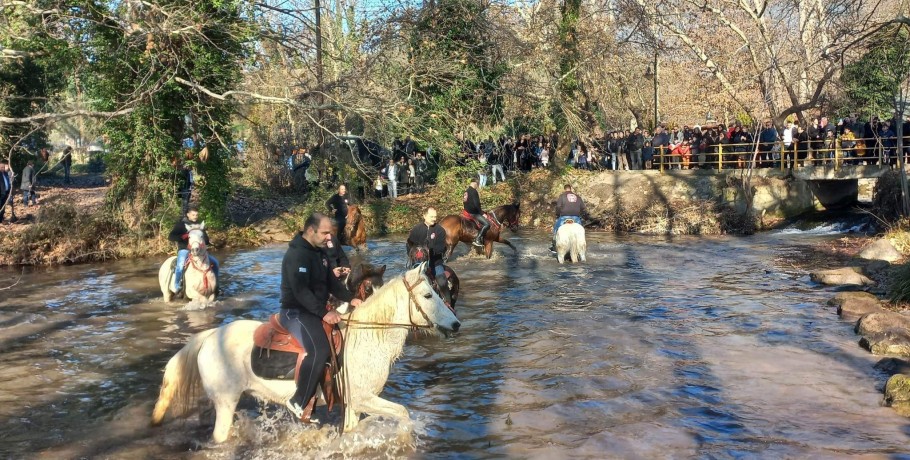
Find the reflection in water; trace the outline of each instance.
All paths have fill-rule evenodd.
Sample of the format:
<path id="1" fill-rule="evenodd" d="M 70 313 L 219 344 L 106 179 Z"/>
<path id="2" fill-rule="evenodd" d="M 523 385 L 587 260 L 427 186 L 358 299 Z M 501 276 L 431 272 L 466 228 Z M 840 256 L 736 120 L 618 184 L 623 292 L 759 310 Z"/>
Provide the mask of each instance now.
<path id="1" fill-rule="evenodd" d="M 40 451 L 51 457 L 265 458 L 345 455 L 356 457 L 465 457 L 628 458 L 764 456 L 833 458 L 860 454 L 887 455 L 907 451 L 907 421 L 879 405 L 883 377 L 871 370 L 875 359 L 859 349 L 849 328 L 821 306 L 830 294 L 808 285 L 806 276 L 784 261 L 800 251 L 807 236 L 769 235 L 741 238 L 655 238 L 590 235 L 587 264 L 558 266 L 546 253 L 546 238 L 528 233 L 514 239 L 520 254 L 499 250 L 491 261 L 461 255 L 451 263 L 463 281 L 459 306 L 463 332 L 445 341 L 413 336 L 392 373 L 384 395 L 410 408 L 412 424 L 370 419 L 356 432 L 339 437 L 332 426 L 310 427 L 292 422 L 284 409 L 243 400 L 235 426 L 236 436 L 222 447 L 209 445 L 213 414 L 168 421 L 160 429 L 147 426 L 165 362 L 196 332 L 242 318 L 261 320 L 277 309 L 280 262 L 284 245 L 222 255 L 224 293 L 213 309 L 181 312 L 182 304 L 163 304 L 157 291 L 157 260 L 59 268 L 28 273 L 0 301 L 0 433 L 0 457 L 23 457 Z M 404 270 L 403 244 L 383 239 L 352 259 L 388 265 L 390 275 Z"/>

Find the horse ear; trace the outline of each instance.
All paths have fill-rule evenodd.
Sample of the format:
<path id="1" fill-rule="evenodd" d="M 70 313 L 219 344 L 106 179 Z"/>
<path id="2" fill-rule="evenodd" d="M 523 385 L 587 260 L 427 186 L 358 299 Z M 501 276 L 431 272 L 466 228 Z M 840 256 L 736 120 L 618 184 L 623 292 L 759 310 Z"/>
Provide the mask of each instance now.
<path id="1" fill-rule="evenodd" d="M 204 230 L 205 228 L 205 221 L 203 221 L 200 226 L 199 228 L 200 230 Z"/>
<path id="2" fill-rule="evenodd" d="M 380 275 L 384 275 L 386 269 L 386 265 L 383 265 L 379 268 L 378 272 Z"/>

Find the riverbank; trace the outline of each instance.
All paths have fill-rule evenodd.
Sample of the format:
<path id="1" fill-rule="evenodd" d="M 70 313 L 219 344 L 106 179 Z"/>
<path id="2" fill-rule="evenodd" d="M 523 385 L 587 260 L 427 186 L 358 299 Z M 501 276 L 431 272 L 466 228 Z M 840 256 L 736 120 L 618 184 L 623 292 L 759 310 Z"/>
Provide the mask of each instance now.
<path id="1" fill-rule="evenodd" d="M 746 234 L 773 228 L 812 205 L 789 177 L 754 177 L 748 182 L 755 191 L 752 203 L 761 200 L 762 212 L 746 213 L 750 206 L 735 175 L 719 175 L 697 170 L 660 174 L 654 171 L 619 172 L 609 174 L 565 169 L 537 169 L 529 173 L 509 175 L 506 181 L 488 185 L 481 192 L 482 201 L 487 210 L 505 204 L 520 203 L 522 212 L 520 223 L 523 227 L 546 229 L 552 225 L 553 207 L 565 184 L 570 183 L 585 200 L 591 220 L 586 224 L 590 228 L 603 231 L 666 235 L 687 235 Z M 143 225 L 125 225 L 103 204 L 108 185 L 101 175 L 74 176 L 73 184 L 65 186 L 59 178 L 41 179 L 41 204 L 36 208 L 23 209 L 20 201 L 16 207 L 20 220 L 15 224 L 0 226 L 0 265 L 52 265 L 92 262 L 125 258 L 161 256 L 171 253 L 174 246 L 165 239 L 171 222 L 158 222 L 153 218 Z M 215 248 L 252 247 L 271 242 L 288 241 L 312 211 L 325 211 L 324 202 L 335 190 L 316 189 L 305 195 L 267 190 L 248 184 L 236 185 L 228 205 L 232 226 L 226 229 L 208 229 Z M 441 215 L 460 213 L 462 205 L 462 194 L 473 171 L 463 166 L 443 171 L 435 186 L 427 187 L 426 193 L 405 195 L 396 200 L 367 198 L 360 203 L 369 236 L 406 232 L 416 223 L 426 206 L 434 205 Z M 788 200 L 798 204 L 789 207 Z"/>

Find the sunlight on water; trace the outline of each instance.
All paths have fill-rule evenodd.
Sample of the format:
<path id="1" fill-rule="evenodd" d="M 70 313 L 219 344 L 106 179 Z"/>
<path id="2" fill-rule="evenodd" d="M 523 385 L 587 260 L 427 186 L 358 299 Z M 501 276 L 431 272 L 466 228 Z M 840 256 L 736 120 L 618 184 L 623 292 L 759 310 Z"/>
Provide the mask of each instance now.
<path id="1" fill-rule="evenodd" d="M 588 235 L 588 263 L 558 265 L 548 250 L 545 232 L 526 232 L 511 238 L 519 252 L 498 245 L 491 261 L 459 248 L 450 264 L 462 280 L 458 310 L 463 330 L 448 340 L 412 336 L 385 389 L 384 396 L 409 408 L 410 422 L 370 417 L 353 433 L 338 434 L 339 415 L 316 411 L 325 425 L 304 425 L 293 421 L 284 407 L 242 399 L 229 441 L 219 446 L 210 441 L 214 416 L 209 408 L 182 420 L 168 418 L 160 429 L 147 427 L 166 361 L 195 333 L 239 319 L 263 320 L 277 310 L 280 263 L 286 244 L 221 255 L 223 296 L 204 308 L 187 308 L 185 302 L 163 303 L 157 284 L 158 260 L 57 268 L 27 273 L 0 303 L 0 371 L 0 429 L 4 434 L 0 455 L 6 458 L 29 457 L 40 451 L 44 457 L 259 459 L 286 458 L 676 458 L 703 457 L 840 458 L 857 455 L 890 457 L 908 452 L 908 422 L 880 405 L 883 376 L 872 369 L 876 359 L 860 349 L 849 326 L 822 305 L 833 294 L 810 286 L 805 272 L 791 261 L 810 254 L 809 244 L 829 230 L 786 231 L 750 237 L 663 237 Z M 351 254 L 352 260 L 388 265 L 387 277 L 400 274 L 406 264 L 400 238 L 370 240 L 367 250 Z"/>

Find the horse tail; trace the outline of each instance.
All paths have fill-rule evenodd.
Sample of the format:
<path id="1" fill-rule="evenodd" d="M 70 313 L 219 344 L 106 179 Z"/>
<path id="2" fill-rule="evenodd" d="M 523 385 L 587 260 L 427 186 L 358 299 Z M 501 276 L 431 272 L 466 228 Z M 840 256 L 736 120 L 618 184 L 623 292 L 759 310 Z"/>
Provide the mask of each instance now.
<path id="1" fill-rule="evenodd" d="M 218 329 L 211 329 L 194 335 L 186 345 L 175 355 L 169 361 L 166 367 L 159 396 L 153 412 L 151 424 L 155 426 L 160 425 L 169 407 L 173 406 L 174 416 L 181 416 L 185 414 L 193 407 L 200 388 L 200 377 L 198 365 L 198 355 L 206 339 Z"/>

